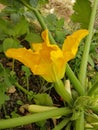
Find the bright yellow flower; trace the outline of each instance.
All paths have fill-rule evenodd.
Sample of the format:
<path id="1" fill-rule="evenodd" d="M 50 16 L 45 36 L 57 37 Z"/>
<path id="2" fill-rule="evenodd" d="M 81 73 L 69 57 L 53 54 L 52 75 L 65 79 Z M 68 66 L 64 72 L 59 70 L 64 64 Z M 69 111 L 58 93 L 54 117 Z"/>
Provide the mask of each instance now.
<path id="1" fill-rule="evenodd" d="M 86 30 L 80 30 L 73 33 L 72 35 L 68 36 L 67 37 L 64 42 L 62 49 L 61 49 L 56 45 L 51 45 L 49 39 L 48 34 L 48 30 L 46 30 L 42 32 L 43 43 L 34 43 L 32 44 L 33 50 L 24 48 L 20 48 L 16 49 L 14 48 L 8 49 L 5 53 L 7 57 L 13 58 L 18 60 L 28 67 L 30 68 L 33 73 L 33 74 L 42 76 L 44 79 L 50 82 L 56 82 L 58 80 L 62 79 L 64 76 L 65 70 L 65 66 L 68 61 L 74 58 L 77 52 L 80 41 L 88 34 L 88 31 Z"/>

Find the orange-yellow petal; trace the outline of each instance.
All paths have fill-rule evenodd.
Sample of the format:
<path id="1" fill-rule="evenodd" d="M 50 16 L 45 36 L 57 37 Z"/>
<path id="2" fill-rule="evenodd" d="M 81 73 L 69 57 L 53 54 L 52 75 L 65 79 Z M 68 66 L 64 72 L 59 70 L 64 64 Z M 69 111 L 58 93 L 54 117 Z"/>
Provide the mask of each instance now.
<path id="1" fill-rule="evenodd" d="M 72 35 L 68 36 L 67 37 L 64 42 L 62 49 L 63 52 L 66 60 L 67 62 L 75 57 L 75 56 L 77 52 L 80 41 L 87 35 L 88 35 L 88 30 L 82 29 L 84 30 L 79 30 L 73 33 Z"/>
<path id="2" fill-rule="evenodd" d="M 40 75 L 45 79 L 50 82 L 54 82 L 59 79 L 63 78 L 65 71 L 65 64 L 63 54 L 61 49 L 56 45 L 50 44 L 48 36 L 48 31 L 46 30 L 42 32 L 42 36 L 44 40 L 45 41 L 41 44 L 41 46 L 42 44 L 41 49 L 38 49 L 39 53 L 39 54 L 41 57 L 39 63 L 38 67 L 37 65 L 36 68 L 36 73 Z M 36 46 L 35 43 L 34 46 Z M 37 47 L 36 50 L 37 52 Z"/>
<path id="3" fill-rule="evenodd" d="M 50 82 L 54 82 L 58 80 L 63 78 L 65 72 L 65 68 L 66 62 L 73 58 L 75 55 L 77 51 L 79 43 L 82 38 L 88 34 L 87 30 L 81 30 L 74 33 L 70 36 L 68 36 L 63 45 L 62 50 L 56 45 L 51 45 L 49 39 L 48 34 L 48 30 L 46 30 L 42 32 L 43 43 L 37 43 L 32 44 L 34 51 L 33 51 L 30 49 L 23 48 L 15 49 L 8 49 L 5 53 L 7 57 L 13 58 L 18 60 L 30 68 L 32 72 L 36 75 L 40 75 L 41 76 L 45 79 Z"/>
<path id="4" fill-rule="evenodd" d="M 48 30 L 46 28 L 46 30 L 42 32 L 42 37 L 44 41 L 44 44 L 45 42 L 48 46 L 50 43 L 48 35 Z"/>
<path id="5" fill-rule="evenodd" d="M 38 63 L 38 58 L 39 60 L 38 54 L 33 52 L 31 49 L 21 48 L 16 49 L 12 48 L 10 49 L 8 49 L 5 53 L 5 54 L 7 57 L 15 59 L 21 62 L 25 65 L 30 68 L 34 67 L 35 66 L 33 65 Z"/>
<path id="6" fill-rule="evenodd" d="M 42 44 L 44 43 L 32 43 L 32 47 L 34 51 L 40 51 L 42 48 Z"/>

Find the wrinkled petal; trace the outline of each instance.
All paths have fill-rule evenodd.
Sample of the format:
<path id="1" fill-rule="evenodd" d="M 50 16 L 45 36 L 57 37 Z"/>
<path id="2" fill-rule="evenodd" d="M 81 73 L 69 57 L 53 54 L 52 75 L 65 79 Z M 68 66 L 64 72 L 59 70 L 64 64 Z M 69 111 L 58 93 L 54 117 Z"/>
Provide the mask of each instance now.
<path id="1" fill-rule="evenodd" d="M 62 52 L 58 47 L 58 50 L 56 51 L 52 51 L 51 54 L 51 58 L 53 65 L 53 69 L 56 79 L 62 79 L 64 77 L 65 69 L 65 62 L 64 57 Z M 63 69 L 60 69 L 61 68 Z"/>
<path id="2" fill-rule="evenodd" d="M 51 47 L 48 35 L 48 30 L 46 28 L 46 30 L 42 32 L 42 37 L 44 41 L 45 45 L 46 43 L 48 47 L 49 44 Z"/>
<path id="3" fill-rule="evenodd" d="M 32 46 L 33 50 L 24 48 L 14 49 L 8 49 L 5 53 L 7 57 L 13 58 L 18 60 L 28 67 L 30 68 L 33 73 L 33 74 L 42 76 L 44 79 L 50 82 L 54 82 L 63 78 L 64 77 L 65 69 L 66 62 L 73 58 L 75 55 L 77 51 L 79 43 L 82 38 L 88 34 L 87 30 L 81 30 L 74 33 L 70 36 L 69 35 L 65 41 L 64 42 L 64 46 L 63 44 L 62 50 L 56 45 L 51 45 L 49 39 L 48 34 L 48 30 L 46 30 L 42 32 L 43 43 L 36 43 L 32 44 Z"/>
<path id="4" fill-rule="evenodd" d="M 42 34 L 43 40 L 44 38 L 44 43 L 42 45 L 42 49 L 39 50 L 39 54 L 41 57 L 39 64 L 40 62 L 40 64 L 36 70 L 37 73 L 41 73 L 39 74 L 45 79 L 50 82 L 56 81 L 55 75 L 56 76 L 58 80 L 59 79 L 63 78 L 64 74 L 65 67 L 63 57 L 64 59 L 62 51 L 57 45 L 51 45 L 49 41 L 48 35 L 48 31 L 46 29 Z M 63 64 L 63 68 L 64 68 L 62 72 L 61 71 L 59 68 L 61 67 L 61 69 Z M 55 71 L 55 74 L 54 73 L 53 71 Z"/>
<path id="5" fill-rule="evenodd" d="M 12 48 L 13 49 L 8 49 L 5 53 L 7 57 L 15 59 L 21 62 L 25 65 L 30 68 L 33 68 L 35 64 L 39 64 L 38 63 L 39 58 L 37 53 L 33 53 L 31 49 L 21 48 L 16 49 Z"/>
<path id="6" fill-rule="evenodd" d="M 32 47 L 34 51 L 40 51 L 42 48 L 42 44 L 40 43 L 34 43 L 36 44 L 32 43 Z"/>
<path id="7" fill-rule="evenodd" d="M 88 34 L 88 31 L 84 29 L 83 30 L 79 30 L 73 33 L 72 35 L 68 36 L 67 37 L 64 42 L 62 49 L 63 52 L 66 60 L 67 62 L 75 57 L 75 56 L 77 52 L 80 41 Z"/>

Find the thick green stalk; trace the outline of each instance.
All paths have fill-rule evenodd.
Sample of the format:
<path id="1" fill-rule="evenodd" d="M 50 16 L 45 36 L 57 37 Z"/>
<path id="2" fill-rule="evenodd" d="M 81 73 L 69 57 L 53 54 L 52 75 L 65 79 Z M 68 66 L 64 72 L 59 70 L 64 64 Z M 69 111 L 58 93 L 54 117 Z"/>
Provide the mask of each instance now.
<path id="1" fill-rule="evenodd" d="M 55 126 L 56 127 L 51 130 L 62 130 L 65 125 L 66 127 L 66 125 L 69 121 L 71 119 L 67 118 L 64 118 L 59 124 Z"/>
<path id="2" fill-rule="evenodd" d="M 34 8 L 28 4 L 27 4 L 25 0 L 20 0 L 24 6 L 28 8 L 29 10 L 33 11 L 37 18 L 43 29 L 47 29 L 46 23 L 45 25 L 42 17 L 39 12 L 36 8 Z"/>
<path id="3" fill-rule="evenodd" d="M 75 121 L 75 130 L 84 130 L 84 113 L 83 109 L 80 113 L 80 114 L 79 118 Z"/>
<path id="4" fill-rule="evenodd" d="M 95 93 L 98 88 L 98 79 L 89 91 L 88 90 L 88 95 L 91 96 Z"/>
<path id="5" fill-rule="evenodd" d="M 68 108 L 58 108 L 54 110 L 51 110 L 35 114 L 33 114 L 21 117 L 15 118 L 10 119 L 0 120 L 0 129 L 4 129 L 9 128 L 20 126 L 32 123 L 40 121 L 51 118 L 64 115 L 67 115 L 71 113 L 71 110 Z"/>
<path id="6" fill-rule="evenodd" d="M 33 11 L 39 22 L 41 26 L 44 30 L 47 29 L 47 26 L 43 19 L 43 18 L 37 9 L 34 8 L 29 5 L 23 0 L 20 1 L 24 4 L 22 5 L 25 5 L 29 10 Z M 55 40 L 54 39 L 50 33 L 49 31 L 49 37 L 52 44 L 56 44 Z"/>
<path id="7" fill-rule="evenodd" d="M 66 66 L 66 75 L 68 76 L 74 87 L 77 91 L 79 94 L 79 95 L 83 96 L 81 95 L 84 95 L 84 90 L 81 84 L 78 79 L 77 79 L 75 75 L 68 64 Z"/>
<path id="8" fill-rule="evenodd" d="M 67 76 L 68 76 L 74 86 L 74 87 L 77 91 L 79 94 L 80 95 L 84 95 L 83 89 L 80 83 L 75 75 L 71 69 L 69 65 L 67 65 L 66 72 Z M 29 9 L 33 11 L 37 18 L 39 22 L 43 29 L 47 29 L 46 23 L 44 21 L 41 15 L 38 10 L 34 8 L 29 5 L 23 0 L 20 1 L 24 4 L 22 5 L 24 5 Z M 54 44 L 56 43 L 50 32 L 49 31 L 49 35 L 51 43 Z M 76 84 L 75 82 L 76 80 Z"/>
<path id="9" fill-rule="evenodd" d="M 89 25 L 89 29 L 87 30 L 89 30 L 89 34 L 86 40 L 86 42 L 84 48 L 82 59 L 80 69 L 79 75 L 79 79 L 83 87 L 85 87 L 85 83 L 86 75 L 87 65 L 89 53 L 91 41 L 93 33 L 93 29 L 95 18 L 96 12 L 98 1 L 98 0 L 95 0 L 94 3 L 92 10 L 90 21 Z"/>
<path id="10" fill-rule="evenodd" d="M 73 100 L 71 96 L 67 90 L 66 90 L 62 81 L 60 80 L 56 82 L 55 81 L 55 86 L 54 87 L 56 91 L 63 99 L 65 101 L 66 101 L 71 107 L 73 103 Z"/>

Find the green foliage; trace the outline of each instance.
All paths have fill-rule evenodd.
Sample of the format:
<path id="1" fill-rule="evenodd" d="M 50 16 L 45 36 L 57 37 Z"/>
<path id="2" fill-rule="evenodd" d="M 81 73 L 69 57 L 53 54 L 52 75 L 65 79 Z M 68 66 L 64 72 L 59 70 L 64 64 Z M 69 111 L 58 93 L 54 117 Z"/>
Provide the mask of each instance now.
<path id="1" fill-rule="evenodd" d="M 38 1 L 40 0 L 30 0 L 30 4 L 34 7 L 36 7 L 38 5 Z"/>
<path id="2" fill-rule="evenodd" d="M 64 30 L 56 30 L 55 33 L 55 38 L 57 42 L 63 44 L 66 34 L 66 31 Z"/>
<path id="3" fill-rule="evenodd" d="M 9 100 L 9 96 L 7 95 L 6 94 L 5 84 L 1 83 L 0 84 L 0 108 L 2 104 L 3 105 L 5 102 L 5 101 Z M 1 79 L 1 78 L 0 77 L 0 79 Z"/>
<path id="4" fill-rule="evenodd" d="M 16 22 L 15 20 L 11 21 L 7 20 L 3 18 L 0 18 L 0 27 L 1 25 L 0 34 L 0 40 L 1 40 L 3 44 L 0 44 L 1 50 L 0 48 L 0 52 L 6 51 L 7 49 L 12 48 L 17 48 L 22 46 L 20 43 L 20 42 L 19 38 L 23 37 L 24 39 L 24 35 L 28 32 L 29 28 L 27 20 L 26 21 L 25 17 L 21 16 L 20 18 L 19 16 Z"/>
<path id="5" fill-rule="evenodd" d="M 41 5 L 45 4 L 49 2 L 49 0 L 39 0 L 39 4 Z"/>
<path id="6" fill-rule="evenodd" d="M 0 52 L 3 52 L 3 47 L 1 43 L 0 46 Z"/>
<path id="7" fill-rule="evenodd" d="M 88 61 L 93 68 L 94 68 L 94 62 L 90 55 L 89 54 Z"/>
<path id="8" fill-rule="evenodd" d="M 52 106 L 53 104 L 51 97 L 47 94 L 45 93 L 41 94 L 39 93 L 35 95 L 34 96 L 34 100 L 37 105 L 41 105 Z"/>
<path id="9" fill-rule="evenodd" d="M 81 28 L 88 28 L 89 22 L 90 20 L 91 10 L 92 12 L 91 3 L 89 0 L 76 0 L 76 1 L 73 7 L 74 11 L 74 13 L 71 18 L 73 22 L 80 23 L 81 24 Z"/>
<path id="10" fill-rule="evenodd" d="M 46 16 L 45 21 L 47 25 L 49 30 L 54 33 L 54 37 L 57 42 L 61 44 L 62 44 L 65 38 L 67 32 L 64 28 L 64 18 L 59 19 L 55 16 L 57 15 L 51 14 L 50 14 Z"/>
<path id="11" fill-rule="evenodd" d="M 21 116 L 17 113 L 17 110 L 15 110 L 11 112 L 11 113 L 12 118 L 16 118 Z"/>
<path id="12" fill-rule="evenodd" d="M 2 64 L 0 64 L 0 106 L 4 104 L 6 100 L 9 100 L 9 97 L 6 93 L 6 92 L 8 89 L 8 88 L 13 86 L 13 83 L 17 80 L 15 79 L 16 77 L 12 75 L 11 74 L 9 70 L 4 68 Z"/>
<path id="13" fill-rule="evenodd" d="M 25 66 L 22 66 L 22 70 L 25 72 L 25 76 L 28 77 L 31 75 L 31 72 L 29 68 Z"/>
<path id="14" fill-rule="evenodd" d="M 22 17 L 19 22 L 15 25 L 13 29 L 14 29 L 14 36 L 18 37 L 26 33 L 27 31 L 28 33 L 28 25 L 27 20 L 23 17 Z"/>
<path id="15" fill-rule="evenodd" d="M 40 128 L 40 130 L 46 130 L 46 125 L 45 127 L 46 121 L 45 119 L 44 121 L 36 122 L 36 126 L 37 124 Z"/>
<path id="16" fill-rule="evenodd" d="M 17 38 L 21 36 L 22 35 L 24 35 L 27 31 L 28 33 L 28 25 L 27 20 L 23 17 L 21 17 L 17 23 L 12 22 L 14 21 L 10 21 L 0 18 L 0 20 L 1 31 L 0 31 L 2 35 L 3 32 L 3 38 L 1 36 L 1 39 L 0 40 L 1 40 L 4 38 L 8 36 L 11 36 L 12 38 L 12 36 Z"/>
<path id="17" fill-rule="evenodd" d="M 25 38 L 25 40 L 29 42 L 30 43 L 41 43 L 43 41 L 40 35 L 36 33 L 32 32 L 31 32 L 27 34 Z"/>
<path id="18" fill-rule="evenodd" d="M 48 0 L 30 0 L 30 4 L 34 7 L 40 6 L 45 4 L 48 3 Z"/>
<path id="19" fill-rule="evenodd" d="M 10 5 L 13 0 L 0 0 L 0 3 L 7 5 Z"/>
<path id="20" fill-rule="evenodd" d="M 50 14 L 46 16 L 45 20 L 47 24 L 47 25 L 49 28 L 49 30 L 54 31 L 57 29 L 61 29 L 60 30 L 64 27 L 64 18 L 59 19 L 55 16 L 57 15 L 51 14 Z"/>
<path id="21" fill-rule="evenodd" d="M 18 9 L 20 7 L 21 3 L 16 0 L 0 0 L 0 4 L 1 3 L 8 6 L 12 6 L 13 8 L 17 7 Z"/>
<path id="22" fill-rule="evenodd" d="M 3 42 L 3 51 L 5 52 L 7 49 L 12 48 L 18 48 L 20 44 L 18 40 L 16 39 L 17 40 L 10 38 L 6 38 Z"/>
<path id="23" fill-rule="evenodd" d="M 46 16 L 45 21 L 50 31 L 55 31 L 56 29 L 56 25 L 57 19 L 56 15 L 52 14 L 50 14 Z"/>

